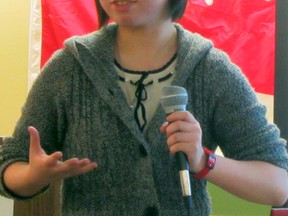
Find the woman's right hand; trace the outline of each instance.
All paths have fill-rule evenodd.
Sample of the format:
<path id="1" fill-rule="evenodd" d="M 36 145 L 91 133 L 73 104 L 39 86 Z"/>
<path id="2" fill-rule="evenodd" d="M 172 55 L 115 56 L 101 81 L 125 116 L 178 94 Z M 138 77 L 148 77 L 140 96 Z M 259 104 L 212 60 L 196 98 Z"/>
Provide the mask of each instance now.
<path id="1" fill-rule="evenodd" d="M 82 159 L 74 158 L 61 162 L 62 156 L 62 152 L 56 152 L 48 156 L 41 146 L 40 137 L 38 131 L 33 127 L 28 128 L 30 135 L 30 142 L 29 163 L 23 162 L 16 162 L 7 167 L 4 173 L 4 181 L 6 185 L 12 192 L 24 197 L 31 196 L 35 194 L 43 188 L 47 186 L 51 183 L 55 181 L 82 174 L 92 170 L 96 168 L 97 164 L 93 162 L 86 158 Z"/>

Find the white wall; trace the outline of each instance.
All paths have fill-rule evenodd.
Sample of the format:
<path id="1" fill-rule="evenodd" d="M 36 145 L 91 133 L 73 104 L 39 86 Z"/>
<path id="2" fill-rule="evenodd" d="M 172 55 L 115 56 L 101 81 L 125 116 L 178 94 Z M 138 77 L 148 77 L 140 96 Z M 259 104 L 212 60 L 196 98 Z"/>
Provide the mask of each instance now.
<path id="1" fill-rule="evenodd" d="M 0 106 L 0 136 L 10 136 L 20 113 L 21 107 L 27 94 L 27 79 L 28 57 L 28 43 L 29 21 L 29 17 L 30 1 L 16 0 L 0 0 L 0 25 L 1 29 L 0 40 L 1 41 L 0 48 L 0 99 L 1 97 Z M 0 196 L 0 216 L 13 216 L 13 201 Z"/>
<path id="2" fill-rule="evenodd" d="M 0 215 L 3 216 L 13 216 L 13 206 L 14 202 L 11 200 L 7 199 L 3 197 L 0 197 Z"/>

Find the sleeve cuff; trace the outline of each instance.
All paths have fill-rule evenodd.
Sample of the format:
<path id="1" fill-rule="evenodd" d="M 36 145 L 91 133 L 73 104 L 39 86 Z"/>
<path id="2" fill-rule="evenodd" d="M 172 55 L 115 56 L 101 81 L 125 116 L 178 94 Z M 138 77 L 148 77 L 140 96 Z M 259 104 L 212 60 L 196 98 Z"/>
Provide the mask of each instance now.
<path id="1" fill-rule="evenodd" d="M 50 186 L 51 185 L 49 185 L 45 187 L 35 194 L 31 196 L 27 197 L 23 197 L 16 194 L 9 190 L 6 186 L 4 182 L 3 175 L 4 172 L 7 167 L 11 164 L 15 162 L 21 161 L 26 162 L 27 162 L 27 159 L 19 158 L 17 159 L 6 161 L 5 162 L 1 164 L 0 169 L 0 194 L 5 197 L 10 199 L 19 200 L 28 200 L 33 198 L 43 193 L 44 193 L 49 190 Z"/>

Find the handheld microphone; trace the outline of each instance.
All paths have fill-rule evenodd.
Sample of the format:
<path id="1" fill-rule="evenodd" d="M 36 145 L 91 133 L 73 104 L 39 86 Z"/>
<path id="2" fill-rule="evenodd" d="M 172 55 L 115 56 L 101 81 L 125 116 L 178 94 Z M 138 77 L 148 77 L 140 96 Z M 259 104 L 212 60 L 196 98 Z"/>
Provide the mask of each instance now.
<path id="1" fill-rule="evenodd" d="M 172 113 L 174 112 L 181 111 L 185 111 L 186 109 L 186 105 L 188 101 L 188 95 L 185 88 L 177 86 L 166 86 L 162 88 L 162 96 L 160 100 L 162 108 L 163 108 L 167 116 Z M 175 155 L 176 162 L 178 171 L 179 171 L 181 185 L 182 189 L 182 193 L 184 200 L 186 206 L 189 212 L 191 209 L 192 203 L 192 199 L 190 179 L 189 170 L 190 170 L 188 161 L 187 157 L 184 152 L 176 152 Z"/>

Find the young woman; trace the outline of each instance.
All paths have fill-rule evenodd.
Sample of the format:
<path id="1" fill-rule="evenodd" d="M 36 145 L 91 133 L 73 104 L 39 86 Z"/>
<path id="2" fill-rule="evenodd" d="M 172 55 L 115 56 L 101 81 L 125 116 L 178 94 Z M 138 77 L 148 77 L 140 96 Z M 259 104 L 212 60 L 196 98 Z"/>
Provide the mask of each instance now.
<path id="1" fill-rule="evenodd" d="M 101 29 L 86 36 L 71 38 L 65 42 L 65 48 L 55 53 L 45 67 L 32 88 L 12 138 L 7 140 L 0 151 L 1 194 L 16 199 L 29 199 L 46 190 L 51 182 L 64 179 L 63 188 L 62 215 L 95 215 L 99 216 L 120 215 L 174 216 L 188 215 L 183 201 L 178 173 L 173 155 L 180 150 L 186 154 L 190 165 L 192 194 L 192 215 L 208 216 L 211 212 L 209 196 L 206 190 L 206 180 L 246 200 L 269 205 L 282 206 L 288 199 L 286 142 L 279 137 L 279 132 L 276 126 L 268 123 L 265 118 L 265 108 L 258 102 L 252 89 L 237 66 L 231 63 L 226 54 L 214 48 L 212 43 L 199 35 L 190 33 L 174 22 L 181 17 L 186 5 L 186 0 L 97 0 L 98 15 L 101 22 Z M 183 86 L 188 92 L 187 111 L 173 113 L 167 117 L 159 104 L 162 87 L 171 85 Z M 216 156 L 212 153 L 219 146 L 226 157 Z M 214 161 L 208 160 L 208 165 L 215 166 L 207 169 L 207 160 L 210 156 Z M 115 23 L 107 24 L 110 17 Z"/>

